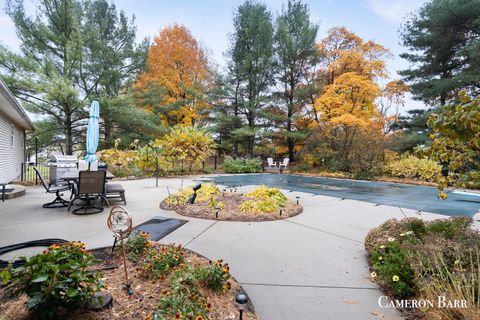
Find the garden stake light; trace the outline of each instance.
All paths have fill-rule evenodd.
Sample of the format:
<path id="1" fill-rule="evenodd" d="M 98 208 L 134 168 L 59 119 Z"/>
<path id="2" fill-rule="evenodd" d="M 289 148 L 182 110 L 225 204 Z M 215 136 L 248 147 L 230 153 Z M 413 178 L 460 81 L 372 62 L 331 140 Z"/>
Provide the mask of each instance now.
<path id="1" fill-rule="evenodd" d="M 218 216 L 220 207 L 217 205 L 215 205 L 215 209 L 216 211 L 215 214 L 217 220 L 218 218 Z"/>
<path id="2" fill-rule="evenodd" d="M 115 237 L 121 241 L 123 261 L 125 273 L 125 288 L 127 291 L 128 295 L 132 295 L 133 291 L 129 282 L 127 266 L 126 261 L 126 257 L 124 239 L 128 238 L 133 228 L 132 220 L 128 212 L 124 207 L 120 206 L 114 206 L 110 211 L 107 221 L 107 225 L 110 230 L 114 233 Z"/>
<path id="3" fill-rule="evenodd" d="M 299 205 L 299 202 L 300 196 L 296 196 L 296 205 Z"/>
<path id="4" fill-rule="evenodd" d="M 236 300 L 238 308 L 240 312 L 240 320 L 244 319 L 243 318 L 243 311 L 248 301 L 248 298 L 246 294 L 242 293 L 238 293 L 236 296 Z"/>
<path id="5" fill-rule="evenodd" d="M 282 212 L 283 212 L 284 205 L 280 205 L 280 218 L 282 216 Z"/>

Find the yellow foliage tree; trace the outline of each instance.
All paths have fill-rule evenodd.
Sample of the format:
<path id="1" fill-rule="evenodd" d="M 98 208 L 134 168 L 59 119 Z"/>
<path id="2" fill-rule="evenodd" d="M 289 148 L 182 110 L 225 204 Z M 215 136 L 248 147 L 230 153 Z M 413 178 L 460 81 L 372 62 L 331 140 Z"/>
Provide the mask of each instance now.
<path id="1" fill-rule="evenodd" d="M 354 72 L 347 72 L 338 77 L 333 84 L 326 87 L 324 94 L 315 101 L 315 107 L 320 116 L 321 121 L 330 122 L 336 125 L 340 125 L 366 127 L 370 125 L 372 121 L 378 117 L 379 113 L 375 104 L 375 100 L 381 93 L 379 86 L 366 76 L 360 75 Z"/>
<path id="2" fill-rule="evenodd" d="M 209 106 L 202 98 L 210 83 L 210 76 L 206 54 L 186 27 L 179 25 L 166 27 L 154 38 L 154 42 L 150 48 L 148 58 L 148 69 L 139 78 L 135 85 L 136 91 L 141 105 L 149 111 L 159 113 L 162 123 L 167 126 L 173 126 L 177 125 L 190 126 L 201 116 L 202 111 Z"/>

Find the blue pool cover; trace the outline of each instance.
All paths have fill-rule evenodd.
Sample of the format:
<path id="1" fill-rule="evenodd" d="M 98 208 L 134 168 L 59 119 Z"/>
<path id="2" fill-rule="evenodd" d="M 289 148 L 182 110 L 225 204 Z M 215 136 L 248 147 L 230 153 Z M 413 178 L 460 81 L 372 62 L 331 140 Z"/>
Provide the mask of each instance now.
<path id="1" fill-rule="evenodd" d="M 452 216 L 474 216 L 480 209 L 480 195 L 461 192 L 448 192 L 447 200 L 439 200 L 437 196 L 438 190 L 433 187 L 411 185 L 395 183 L 338 179 L 319 177 L 309 177 L 297 175 L 273 174 L 248 174 L 244 175 L 238 175 L 203 177 L 202 181 L 211 181 L 217 184 L 233 187 L 264 184 L 268 186 L 289 190 L 348 199 L 359 200 L 379 204 L 400 207 Z"/>

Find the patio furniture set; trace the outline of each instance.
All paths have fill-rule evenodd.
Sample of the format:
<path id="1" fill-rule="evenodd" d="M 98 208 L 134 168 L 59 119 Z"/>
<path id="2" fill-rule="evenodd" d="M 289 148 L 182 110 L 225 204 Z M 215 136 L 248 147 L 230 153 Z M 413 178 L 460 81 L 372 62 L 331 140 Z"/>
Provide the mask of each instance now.
<path id="1" fill-rule="evenodd" d="M 70 170 L 68 175 L 62 175 L 55 180 L 51 178 L 48 184 L 41 173 L 35 168 L 34 169 L 38 178 L 44 187 L 47 193 L 55 194 L 56 198 L 51 202 L 43 204 L 43 208 L 51 208 L 68 207 L 69 212 L 73 204 L 79 206 L 79 208 L 74 209 L 72 213 L 79 214 L 88 214 L 99 213 L 104 210 L 102 206 L 98 206 L 96 203 L 99 199 L 102 205 L 105 204 L 109 207 L 109 200 L 121 200 L 126 205 L 125 190 L 122 185 L 107 182 L 114 177 L 111 173 L 105 170 L 93 170 L 98 168 L 96 167 L 85 168 L 81 160 L 78 164 L 78 170 L 74 171 Z M 66 200 L 62 198 L 64 192 L 70 191 L 70 199 Z"/>
<path id="2" fill-rule="evenodd" d="M 289 163 L 289 158 L 284 158 L 283 161 L 278 163 L 278 168 L 281 172 L 282 168 L 286 170 Z M 273 158 L 267 158 L 267 162 L 269 170 L 270 169 L 277 169 L 277 162 L 275 162 L 274 163 Z"/>

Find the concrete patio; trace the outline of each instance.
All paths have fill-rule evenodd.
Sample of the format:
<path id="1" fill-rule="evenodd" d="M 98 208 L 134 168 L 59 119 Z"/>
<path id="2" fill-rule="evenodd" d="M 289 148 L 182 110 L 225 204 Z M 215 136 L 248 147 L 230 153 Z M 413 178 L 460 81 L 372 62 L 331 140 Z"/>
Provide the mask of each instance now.
<path id="1" fill-rule="evenodd" d="M 260 319 L 379 319 L 402 319 L 395 309 L 381 309 L 377 302 L 382 293 L 369 279 L 369 272 L 363 240 L 369 229 L 391 218 L 401 218 L 413 216 L 429 219 L 446 217 L 427 213 L 418 214 L 412 210 L 363 202 L 297 192 L 286 193 L 290 198 L 300 195 L 304 213 L 290 219 L 268 222 L 225 222 L 187 218 L 159 208 L 159 204 L 167 195 L 167 186 L 173 191 L 182 185 L 189 186 L 195 178 L 165 178 L 160 180 L 160 186 L 156 188 L 154 179 L 120 181 L 126 190 L 127 207 L 136 225 L 156 216 L 174 217 L 189 220 L 189 222 L 162 239 L 162 243 L 180 243 L 192 250 L 211 259 L 224 258 L 231 266 L 233 275 L 243 286 L 252 300 Z M 112 245 L 113 238 L 106 225 L 108 210 L 96 215 L 80 216 L 67 212 L 66 208 L 56 209 L 43 209 L 40 205 L 51 200 L 52 196 L 45 193 L 42 187 L 28 187 L 26 196 L 0 203 L 0 246 L 44 238 L 60 238 L 83 241 L 91 248 Z M 243 187 L 244 192 L 253 187 Z"/>

